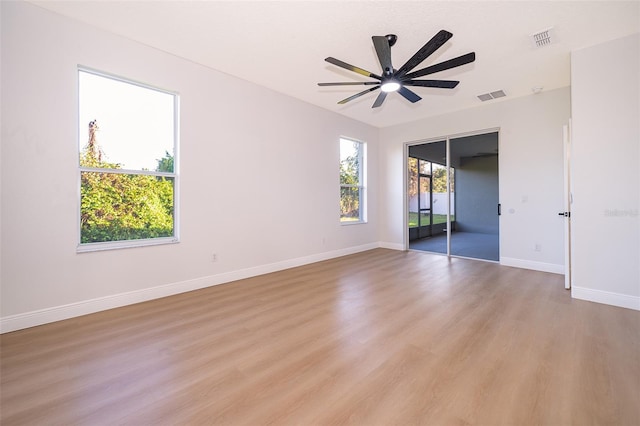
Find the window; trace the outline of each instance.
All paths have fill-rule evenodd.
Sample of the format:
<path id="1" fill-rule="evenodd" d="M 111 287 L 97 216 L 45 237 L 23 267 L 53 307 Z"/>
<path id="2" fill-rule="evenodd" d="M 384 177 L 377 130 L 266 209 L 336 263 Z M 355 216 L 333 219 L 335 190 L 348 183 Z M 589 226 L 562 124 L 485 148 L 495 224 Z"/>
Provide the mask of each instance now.
<path id="1" fill-rule="evenodd" d="M 366 146 L 364 143 L 347 139 L 340 139 L 340 219 L 341 223 L 361 223 L 366 222 L 366 191 L 365 184 L 366 180 L 365 171 L 365 150 Z"/>
<path id="2" fill-rule="evenodd" d="M 78 252 L 176 242 L 178 241 L 176 204 L 177 196 L 177 95 L 172 93 L 122 79 L 84 69 L 79 69 L 79 166 L 80 206 L 79 241 Z"/>

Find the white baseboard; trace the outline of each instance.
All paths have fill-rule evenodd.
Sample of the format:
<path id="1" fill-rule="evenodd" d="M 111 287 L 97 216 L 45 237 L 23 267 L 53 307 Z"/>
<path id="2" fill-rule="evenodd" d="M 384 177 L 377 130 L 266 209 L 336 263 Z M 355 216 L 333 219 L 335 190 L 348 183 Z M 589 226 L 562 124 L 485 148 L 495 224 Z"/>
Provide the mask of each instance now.
<path id="1" fill-rule="evenodd" d="M 97 298 L 69 304 L 0 318 L 0 333 L 5 333 L 102 311 L 160 298 L 217 285 L 313 263 L 377 248 L 384 248 L 401 251 L 405 249 L 402 244 L 379 242 L 311 255 L 234 271 L 164 285 L 140 290 Z M 573 298 L 607 304 L 636 310 L 640 310 L 640 298 L 621 294 L 573 286 L 572 291 Z M 504 257 L 499 261 L 502 265 L 560 274 L 564 274 L 564 265 L 559 265 Z"/>
<path id="2" fill-rule="evenodd" d="M 390 249 L 394 250 L 403 251 L 405 250 L 404 244 L 400 243 L 399 243 L 380 242 L 379 245 L 380 248 Z"/>
<path id="3" fill-rule="evenodd" d="M 552 273 L 564 275 L 564 265 L 553 264 L 549 263 L 539 262 L 526 260 L 513 258 L 501 257 L 500 260 L 500 264 L 504 266 L 508 266 L 539 271 Z"/>
<path id="4" fill-rule="evenodd" d="M 117 294 L 39 310 L 0 318 L 0 333 L 5 333 L 111 309 L 191 291 L 225 283 L 287 269 L 360 252 L 380 247 L 380 243 L 371 243 L 363 245 L 301 257 L 264 265 L 173 283 L 130 292 Z"/>
<path id="5" fill-rule="evenodd" d="M 588 288 L 572 286 L 571 291 L 572 298 L 621 307 L 640 311 L 640 297 L 633 296 Z"/>

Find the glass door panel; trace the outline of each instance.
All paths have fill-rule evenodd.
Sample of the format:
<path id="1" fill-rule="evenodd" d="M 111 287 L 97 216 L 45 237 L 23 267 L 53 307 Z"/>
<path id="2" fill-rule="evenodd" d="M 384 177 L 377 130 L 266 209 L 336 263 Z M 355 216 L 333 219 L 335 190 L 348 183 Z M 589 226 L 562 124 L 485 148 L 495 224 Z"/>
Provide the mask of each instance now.
<path id="1" fill-rule="evenodd" d="M 446 219 L 447 205 L 446 201 L 439 192 L 444 192 L 446 197 L 446 172 L 444 176 L 444 188 L 442 178 L 442 169 L 446 170 L 446 141 L 440 141 L 421 145 L 409 147 L 409 157 L 408 161 L 409 173 L 409 180 L 408 184 L 409 192 L 409 232 L 410 248 L 447 254 L 446 234 Z M 438 216 L 435 211 L 441 211 Z M 439 225 L 437 219 L 441 220 Z"/>
<path id="2" fill-rule="evenodd" d="M 450 139 L 451 171 L 452 178 L 450 184 L 452 212 L 451 210 L 452 229 L 450 241 L 450 254 L 456 256 L 475 258 L 495 261 L 499 261 L 498 172 L 498 133 L 479 135 Z"/>

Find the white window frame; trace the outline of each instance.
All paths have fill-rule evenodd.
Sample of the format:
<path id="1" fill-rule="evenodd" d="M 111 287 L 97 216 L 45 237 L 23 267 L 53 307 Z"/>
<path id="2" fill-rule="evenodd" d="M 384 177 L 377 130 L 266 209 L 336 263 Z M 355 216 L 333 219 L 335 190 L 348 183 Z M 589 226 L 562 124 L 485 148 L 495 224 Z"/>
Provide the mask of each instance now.
<path id="1" fill-rule="evenodd" d="M 343 221 L 341 218 L 341 211 L 339 211 L 339 220 L 341 225 L 354 225 L 367 223 L 367 152 L 367 143 L 350 137 L 339 137 L 339 144 L 341 144 L 343 140 L 346 141 L 359 144 L 360 148 L 358 151 L 359 177 L 359 185 L 340 184 L 339 200 L 340 200 L 342 188 L 359 188 L 359 219 L 351 221 Z"/>
<path id="2" fill-rule="evenodd" d="M 179 210 L 180 201 L 179 168 L 179 130 L 180 126 L 179 117 L 179 93 L 105 72 L 82 66 L 78 66 L 76 73 L 77 103 L 77 128 L 80 129 L 80 115 L 79 106 L 80 92 L 80 72 L 88 73 L 116 81 L 167 94 L 173 96 L 174 127 L 173 131 L 174 149 L 173 155 L 174 163 L 173 173 L 142 170 L 96 168 L 82 167 L 80 163 L 80 155 L 84 143 L 79 132 L 77 136 L 77 226 L 77 253 L 159 245 L 180 243 Z M 173 213 L 173 236 L 143 239 L 85 243 L 81 243 L 81 178 L 82 172 L 93 172 L 161 176 L 173 179 L 174 208 Z"/>

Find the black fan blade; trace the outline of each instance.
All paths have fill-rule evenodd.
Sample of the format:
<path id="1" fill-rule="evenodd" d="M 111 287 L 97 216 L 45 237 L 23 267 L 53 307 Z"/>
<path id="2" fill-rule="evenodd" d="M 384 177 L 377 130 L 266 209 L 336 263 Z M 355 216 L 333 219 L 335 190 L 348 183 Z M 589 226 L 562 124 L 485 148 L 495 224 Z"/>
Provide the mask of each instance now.
<path id="1" fill-rule="evenodd" d="M 373 91 L 379 89 L 379 85 L 376 86 L 358 93 L 349 97 L 338 102 L 338 104 L 344 104 L 363 95 Z"/>
<path id="2" fill-rule="evenodd" d="M 332 57 L 326 57 L 325 61 L 343 68 L 348 70 L 365 76 L 374 78 L 380 80 L 382 79 L 382 77 L 360 68 L 339 60 Z"/>
<path id="3" fill-rule="evenodd" d="M 413 86 L 428 87 L 439 88 L 452 89 L 456 87 L 459 83 L 459 81 L 439 80 L 412 80 L 408 81 L 403 81 L 402 84 L 404 85 Z"/>
<path id="4" fill-rule="evenodd" d="M 409 59 L 396 73 L 395 75 L 398 79 L 417 66 L 440 47 L 454 35 L 444 30 L 441 30 Z"/>
<path id="5" fill-rule="evenodd" d="M 318 86 L 338 86 L 357 85 L 373 85 L 380 84 L 380 82 L 333 82 L 329 83 L 318 83 Z"/>
<path id="6" fill-rule="evenodd" d="M 403 86 L 402 85 L 398 91 L 401 95 L 411 102 L 414 103 L 422 99 L 422 98 L 412 91 Z"/>
<path id="7" fill-rule="evenodd" d="M 373 105 L 372 104 L 372 108 L 376 108 L 381 106 L 385 99 L 387 95 L 387 92 L 381 92 L 376 99 Z"/>
<path id="8" fill-rule="evenodd" d="M 467 64 L 475 61 L 475 51 L 446 61 L 445 61 L 411 73 L 405 75 L 403 78 L 411 79 L 423 76 L 445 70 L 453 68 Z"/>
<path id="9" fill-rule="evenodd" d="M 388 76 L 393 74 L 393 68 L 391 59 L 391 55 L 389 43 L 387 38 L 383 36 L 373 36 L 372 38 L 375 49 L 383 71 L 383 75 Z"/>

